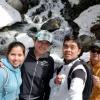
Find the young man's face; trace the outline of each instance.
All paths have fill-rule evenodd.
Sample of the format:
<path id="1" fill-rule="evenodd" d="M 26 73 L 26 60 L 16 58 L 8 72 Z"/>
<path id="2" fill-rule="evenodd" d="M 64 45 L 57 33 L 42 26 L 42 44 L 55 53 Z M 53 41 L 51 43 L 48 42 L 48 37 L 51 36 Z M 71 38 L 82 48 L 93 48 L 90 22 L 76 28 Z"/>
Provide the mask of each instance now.
<path id="1" fill-rule="evenodd" d="M 36 40 L 34 46 L 35 46 L 35 50 L 39 55 L 43 55 L 44 54 L 49 50 L 50 46 L 51 46 L 49 42 L 44 40 L 42 41 L 40 41 Z"/>
<path id="2" fill-rule="evenodd" d="M 81 51 L 81 48 L 80 50 L 77 44 L 77 43 L 72 40 L 68 40 L 70 41 L 65 41 L 65 43 L 63 45 L 63 55 L 65 60 L 71 60 L 77 58 Z"/>
<path id="3" fill-rule="evenodd" d="M 90 50 L 90 60 L 95 63 L 96 63 L 100 62 L 100 49 L 98 48 L 94 48 Z"/>

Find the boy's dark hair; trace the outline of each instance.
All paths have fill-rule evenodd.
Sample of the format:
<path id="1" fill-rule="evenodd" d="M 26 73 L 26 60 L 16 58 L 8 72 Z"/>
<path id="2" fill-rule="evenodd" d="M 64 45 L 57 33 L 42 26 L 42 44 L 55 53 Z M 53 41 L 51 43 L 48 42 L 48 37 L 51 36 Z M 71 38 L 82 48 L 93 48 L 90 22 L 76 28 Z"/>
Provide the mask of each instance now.
<path id="1" fill-rule="evenodd" d="M 79 37 L 75 37 L 75 36 L 71 34 L 66 34 L 68 35 L 65 35 L 63 43 L 64 45 L 65 41 L 73 40 L 76 44 L 77 42 L 78 47 L 81 49 L 82 49 L 82 45 L 81 41 Z"/>

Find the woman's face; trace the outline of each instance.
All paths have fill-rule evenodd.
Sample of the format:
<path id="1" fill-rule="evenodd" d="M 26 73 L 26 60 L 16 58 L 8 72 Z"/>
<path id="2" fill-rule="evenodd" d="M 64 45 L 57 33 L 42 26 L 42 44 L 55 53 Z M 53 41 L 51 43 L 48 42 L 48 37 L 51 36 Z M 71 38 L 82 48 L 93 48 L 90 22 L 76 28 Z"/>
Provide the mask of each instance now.
<path id="1" fill-rule="evenodd" d="M 9 51 L 8 58 L 9 60 L 12 65 L 16 68 L 23 63 L 25 56 L 23 52 L 23 49 L 19 46 L 15 47 L 14 46 L 10 52 Z"/>

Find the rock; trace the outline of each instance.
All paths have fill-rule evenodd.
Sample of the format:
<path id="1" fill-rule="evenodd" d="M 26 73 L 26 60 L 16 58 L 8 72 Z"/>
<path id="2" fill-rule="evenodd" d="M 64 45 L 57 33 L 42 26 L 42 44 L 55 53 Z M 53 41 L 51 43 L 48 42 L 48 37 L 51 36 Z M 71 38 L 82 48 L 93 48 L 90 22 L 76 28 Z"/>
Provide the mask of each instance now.
<path id="1" fill-rule="evenodd" d="M 21 33 L 19 34 L 15 37 L 17 41 L 19 41 L 23 43 L 25 45 L 26 49 L 30 47 L 33 47 L 34 46 L 34 42 L 32 38 L 33 37 L 28 36 L 28 34 L 26 33 Z"/>
<path id="2" fill-rule="evenodd" d="M 82 29 L 86 31 L 90 31 L 90 28 L 98 22 L 98 16 L 100 16 L 100 5 L 95 5 L 88 8 L 88 9 L 82 12 L 79 16 L 80 17 L 78 17 L 73 21 L 76 22 L 80 27 L 80 29 Z"/>
<path id="3" fill-rule="evenodd" d="M 0 29 L 6 26 L 9 26 L 17 22 L 21 22 L 22 19 L 20 13 L 12 7 L 2 0 L 0 0 Z"/>
<path id="4" fill-rule="evenodd" d="M 25 46 L 27 50 L 29 47 L 33 47 L 34 46 L 34 42 L 32 38 L 34 37 L 29 36 L 28 33 L 24 33 L 17 31 L 8 31 L 6 32 L 0 32 L 0 55 L 4 54 L 4 51 L 6 51 L 9 44 L 14 41 L 19 41 L 23 43 Z"/>
<path id="5" fill-rule="evenodd" d="M 40 3 L 40 0 L 29 0 L 29 3 L 31 7 L 34 7 Z"/>
<path id="6" fill-rule="evenodd" d="M 20 12 L 22 14 L 26 13 L 28 9 L 28 4 L 29 6 L 28 0 L 6 0 L 8 4 L 9 4 L 14 8 Z"/>
<path id="7" fill-rule="evenodd" d="M 90 31 L 95 34 L 96 38 L 100 40 L 100 23 L 96 24 L 95 25 L 91 27 Z"/>
<path id="8" fill-rule="evenodd" d="M 85 52 L 89 51 L 89 48 L 91 44 L 95 39 L 95 37 L 90 37 L 92 36 L 86 35 L 85 34 L 80 36 L 79 37 L 82 43 L 82 48 L 83 46 L 82 51 Z"/>
<path id="9" fill-rule="evenodd" d="M 0 52 L 2 52 L 4 50 L 5 51 L 10 43 L 16 40 L 15 39 L 14 37 L 17 33 L 14 31 L 8 31 L 6 32 L 0 32 Z"/>
<path id="10" fill-rule="evenodd" d="M 95 0 L 96 4 L 100 4 L 100 0 Z"/>
<path id="11" fill-rule="evenodd" d="M 41 26 L 41 29 L 44 30 L 52 31 L 56 30 L 60 28 L 61 22 L 60 18 L 53 18 L 55 19 L 51 19 L 49 20 Z"/>
<path id="12" fill-rule="evenodd" d="M 72 29 L 74 33 L 73 35 L 76 36 L 78 36 L 79 32 L 79 28 L 80 29 L 78 25 L 78 24 L 71 20 L 68 20 L 68 23 L 69 25 Z"/>
<path id="13" fill-rule="evenodd" d="M 69 19 L 73 20 L 78 17 L 81 12 L 82 12 L 90 6 L 92 6 L 94 4 L 94 0 L 62 0 L 65 5 L 64 9 L 62 9 L 62 12 L 61 10 L 63 17 L 64 15 L 65 20 L 71 20 Z"/>

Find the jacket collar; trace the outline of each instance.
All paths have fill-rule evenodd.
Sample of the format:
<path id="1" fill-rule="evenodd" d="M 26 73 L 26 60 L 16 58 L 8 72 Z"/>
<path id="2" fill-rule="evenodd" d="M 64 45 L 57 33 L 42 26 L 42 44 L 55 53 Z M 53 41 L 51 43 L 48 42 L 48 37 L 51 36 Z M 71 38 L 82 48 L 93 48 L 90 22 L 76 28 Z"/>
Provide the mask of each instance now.
<path id="1" fill-rule="evenodd" d="M 65 65 L 70 63 L 76 60 L 77 58 L 69 60 L 64 59 L 64 61 Z"/>
<path id="2" fill-rule="evenodd" d="M 34 48 L 29 48 L 29 55 L 30 55 L 35 58 L 36 58 L 34 52 Z M 49 52 L 46 53 L 39 58 L 39 59 L 44 58 L 48 58 L 49 56 Z"/>

